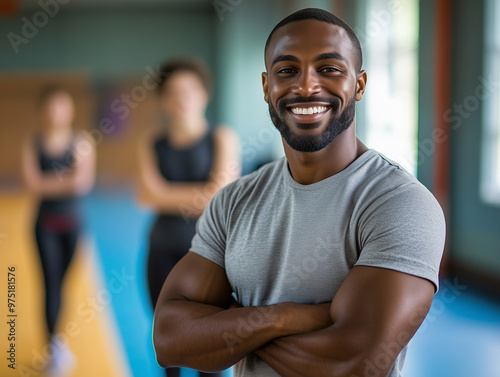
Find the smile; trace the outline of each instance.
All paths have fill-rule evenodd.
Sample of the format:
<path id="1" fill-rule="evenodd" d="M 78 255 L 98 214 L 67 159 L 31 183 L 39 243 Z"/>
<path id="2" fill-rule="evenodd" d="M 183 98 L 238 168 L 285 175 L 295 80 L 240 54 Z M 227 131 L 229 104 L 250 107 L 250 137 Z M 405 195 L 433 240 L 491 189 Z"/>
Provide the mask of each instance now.
<path id="1" fill-rule="evenodd" d="M 332 107 L 329 103 L 325 102 L 321 102 L 298 102 L 291 104 L 287 105 L 287 110 L 296 124 L 311 124 L 323 121 L 328 115 L 332 109 Z"/>
<path id="2" fill-rule="evenodd" d="M 289 110 L 293 113 L 297 115 L 308 115 L 325 112 L 329 109 L 325 106 L 316 106 L 314 107 L 293 107 Z"/>

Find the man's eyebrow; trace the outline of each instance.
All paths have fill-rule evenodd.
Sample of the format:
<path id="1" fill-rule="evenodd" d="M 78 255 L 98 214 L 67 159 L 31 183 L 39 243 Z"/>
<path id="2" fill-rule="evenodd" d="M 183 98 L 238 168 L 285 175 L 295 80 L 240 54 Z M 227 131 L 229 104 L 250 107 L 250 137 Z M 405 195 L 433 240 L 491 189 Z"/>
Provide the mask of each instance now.
<path id="1" fill-rule="evenodd" d="M 317 56 L 314 61 L 316 62 L 321 60 L 334 59 L 344 61 L 346 61 L 346 59 L 341 55 L 337 53 L 324 53 Z"/>
<path id="2" fill-rule="evenodd" d="M 286 61 L 299 62 L 298 58 L 292 55 L 280 55 L 274 59 L 271 65 L 271 67 L 273 66 L 277 63 L 282 61 Z"/>

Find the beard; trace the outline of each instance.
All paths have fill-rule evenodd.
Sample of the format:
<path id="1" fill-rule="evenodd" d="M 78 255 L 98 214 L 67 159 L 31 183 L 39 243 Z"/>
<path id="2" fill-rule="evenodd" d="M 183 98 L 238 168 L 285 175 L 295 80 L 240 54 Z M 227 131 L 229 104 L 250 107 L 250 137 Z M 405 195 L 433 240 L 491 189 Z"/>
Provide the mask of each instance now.
<path id="1" fill-rule="evenodd" d="M 269 100 L 269 111 L 272 122 L 290 147 L 295 150 L 301 152 L 315 152 L 324 148 L 332 142 L 335 138 L 352 125 L 355 115 L 356 91 L 353 97 L 349 102 L 344 110 L 340 114 L 331 116 L 325 129 L 321 134 L 308 136 L 300 135 L 296 134 L 288 125 L 284 119 L 288 111 L 287 106 L 294 103 L 321 102 L 330 104 L 330 109 L 333 114 L 337 113 L 341 105 L 340 100 L 336 97 L 332 98 L 304 97 L 303 98 L 285 99 L 278 103 L 279 114 L 274 108 Z M 321 122 L 316 122 L 307 125 L 308 128 L 315 128 L 319 126 Z"/>

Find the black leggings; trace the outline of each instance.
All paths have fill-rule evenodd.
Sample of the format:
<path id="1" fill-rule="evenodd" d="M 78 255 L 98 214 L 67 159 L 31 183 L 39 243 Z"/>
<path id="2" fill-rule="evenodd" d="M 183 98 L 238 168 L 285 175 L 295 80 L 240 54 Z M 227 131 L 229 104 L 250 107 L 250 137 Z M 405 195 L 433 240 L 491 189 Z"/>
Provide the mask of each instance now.
<path id="1" fill-rule="evenodd" d="M 190 247 L 191 240 L 195 233 L 195 222 L 185 223 L 183 219 L 178 220 L 161 216 L 154 224 L 149 237 L 148 274 L 148 280 L 151 302 L 154 310 L 161 290 L 164 282 L 170 272 L 178 261 L 186 254 Z M 180 377 L 180 368 L 167 368 L 166 373 L 167 377 Z M 198 372 L 201 377 L 221 377 L 223 373 L 212 373 Z"/>
<path id="2" fill-rule="evenodd" d="M 78 227 L 71 230 L 59 233 L 49 232 L 43 225 L 39 216 L 36 222 L 35 229 L 35 235 L 39 253 L 44 278 L 45 288 L 45 312 L 49 335 L 54 334 L 55 329 L 61 306 L 62 285 L 65 274 L 70 264 L 76 248 L 78 235 L 79 231 Z"/>

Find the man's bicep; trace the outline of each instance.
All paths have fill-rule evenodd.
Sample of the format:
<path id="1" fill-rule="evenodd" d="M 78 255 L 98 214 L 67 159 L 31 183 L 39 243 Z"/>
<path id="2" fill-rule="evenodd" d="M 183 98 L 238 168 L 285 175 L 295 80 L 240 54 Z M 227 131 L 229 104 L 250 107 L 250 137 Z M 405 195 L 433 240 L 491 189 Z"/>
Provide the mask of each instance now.
<path id="1" fill-rule="evenodd" d="M 387 356 L 394 360 L 419 327 L 430 309 L 434 293 L 434 285 L 429 280 L 389 269 L 363 266 L 356 266 L 350 272 L 339 289 L 332 302 L 331 313 L 334 327 L 345 330 L 354 335 L 353 339 L 357 339 L 352 346 L 364 353 L 366 357 L 379 354 L 390 345 L 391 354 Z"/>
<path id="2" fill-rule="evenodd" d="M 172 270 L 165 282 L 159 297 L 159 303 L 171 300 L 187 300 L 226 308 L 232 301 L 232 290 L 228 281 L 225 269 L 213 262 L 193 252 L 190 252 L 182 258 Z"/>

